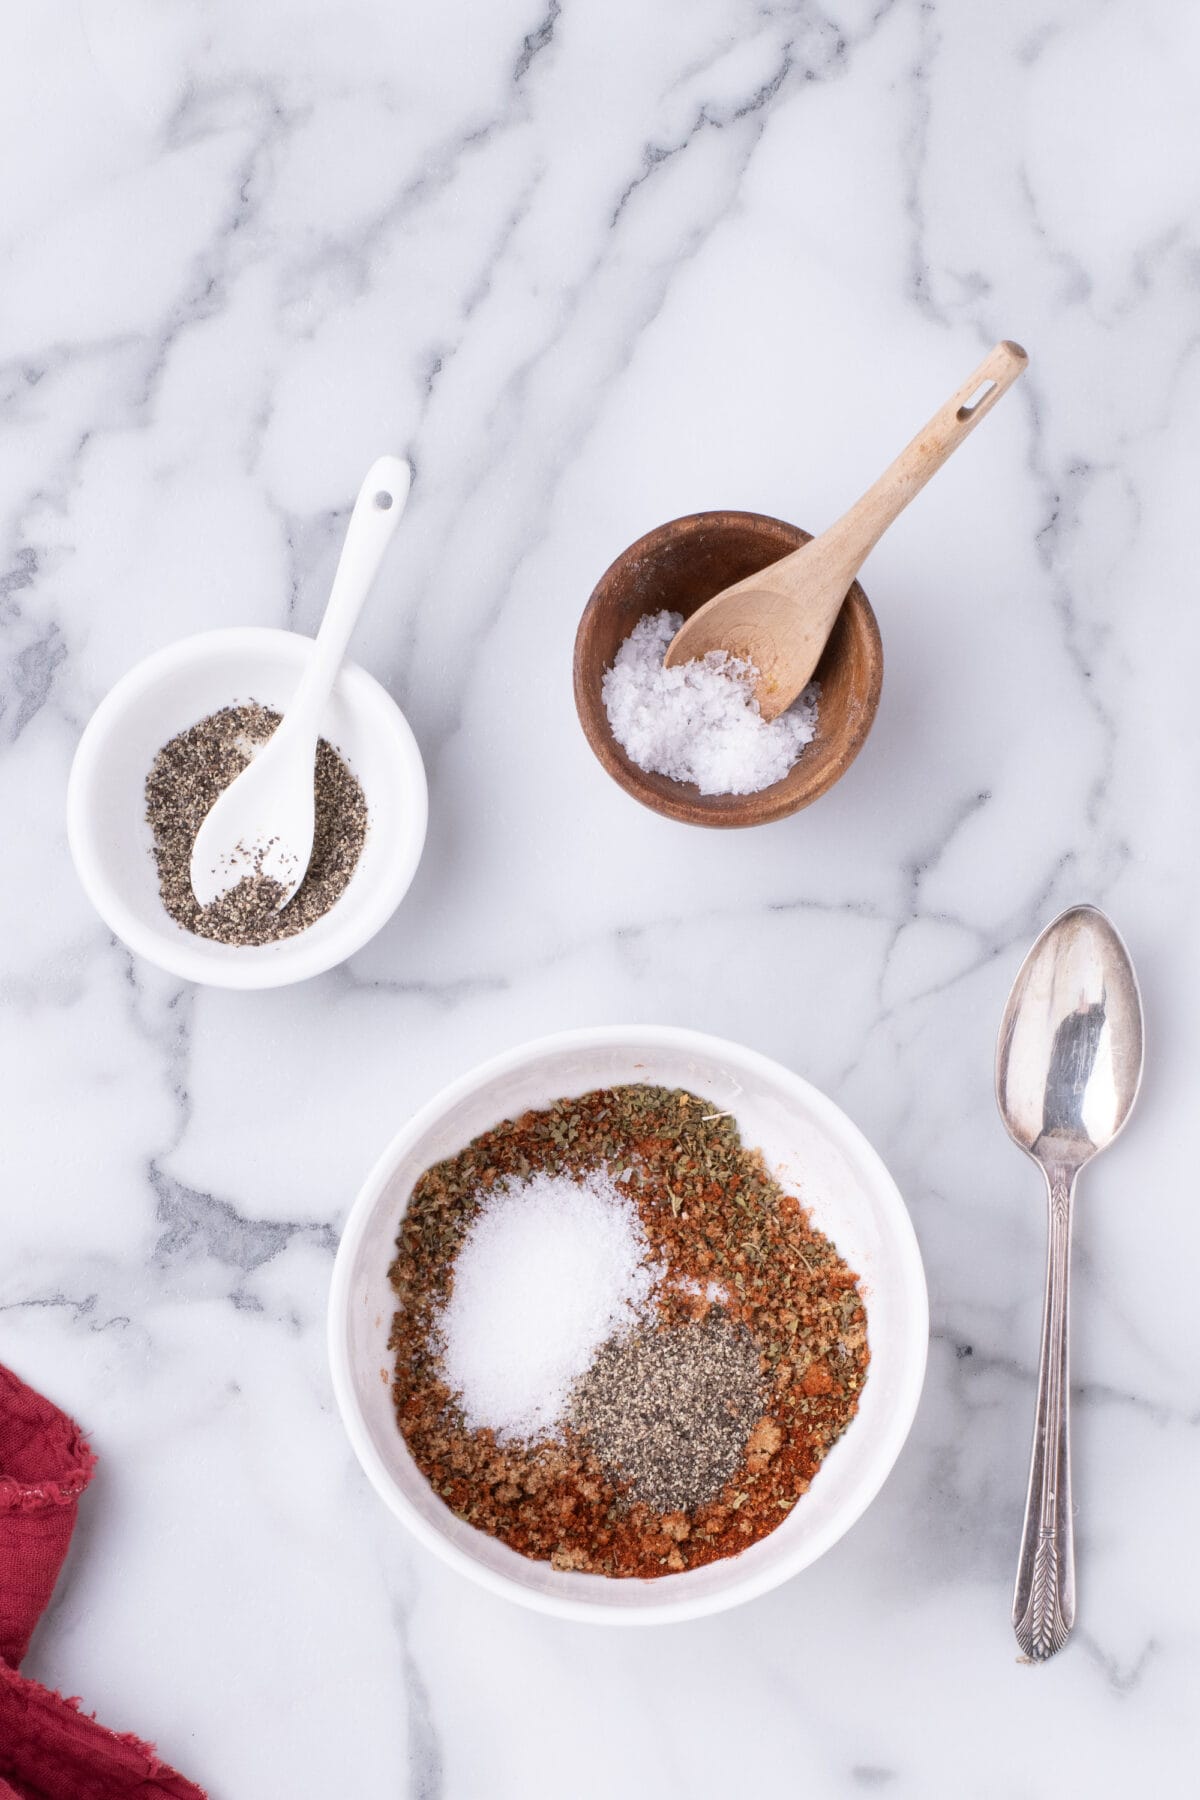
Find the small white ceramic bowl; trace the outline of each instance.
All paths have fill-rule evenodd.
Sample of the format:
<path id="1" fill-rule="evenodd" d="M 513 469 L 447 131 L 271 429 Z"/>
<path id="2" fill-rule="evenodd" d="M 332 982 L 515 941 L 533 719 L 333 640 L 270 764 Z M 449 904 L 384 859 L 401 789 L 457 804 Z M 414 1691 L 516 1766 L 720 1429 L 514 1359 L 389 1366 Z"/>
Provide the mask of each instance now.
<path id="1" fill-rule="evenodd" d="M 343 754 L 364 789 L 368 813 L 367 838 L 350 883 L 329 912 L 297 935 L 262 946 L 230 946 L 192 934 L 169 917 L 159 895 L 143 786 L 157 750 L 177 733 L 224 706 L 253 700 L 281 711 L 291 698 L 313 640 L 283 630 L 243 627 L 190 636 L 143 660 L 116 684 L 92 716 L 77 747 L 68 787 L 68 840 L 80 880 L 101 918 L 133 951 L 179 977 L 219 987 L 247 989 L 287 985 L 334 967 L 365 944 L 390 917 L 412 881 L 422 852 L 427 820 L 427 789 L 422 759 L 411 729 L 391 697 L 366 671 L 349 662 L 342 667 L 322 724 L 322 734 Z"/>
<path id="2" fill-rule="evenodd" d="M 928 1306 L 920 1253 L 904 1203 L 881 1160 L 833 1102 L 783 1066 L 734 1043 L 678 1028 L 630 1026 L 574 1031 L 529 1043 L 489 1062 L 444 1089 L 405 1126 L 372 1170 L 349 1216 L 336 1259 L 329 1308 L 329 1342 L 334 1391 L 354 1452 L 383 1500 L 423 1544 L 481 1586 L 540 1611 L 582 1621 L 634 1625 L 666 1623 L 714 1613 L 762 1594 L 813 1562 L 848 1530 L 880 1489 L 906 1439 L 922 1389 L 928 1337 Z M 689 1088 L 735 1114 L 745 1143 L 761 1148 L 772 1171 L 811 1208 L 813 1219 L 862 1278 L 872 1359 L 858 1414 L 826 1460 L 809 1493 L 771 1534 L 733 1558 L 653 1580 L 615 1579 L 558 1570 L 522 1557 L 454 1516 L 419 1474 L 395 1422 L 390 1391 L 392 1356 L 386 1347 L 396 1303 L 387 1278 L 400 1220 L 419 1174 L 501 1120 L 558 1098 L 625 1081 Z"/>

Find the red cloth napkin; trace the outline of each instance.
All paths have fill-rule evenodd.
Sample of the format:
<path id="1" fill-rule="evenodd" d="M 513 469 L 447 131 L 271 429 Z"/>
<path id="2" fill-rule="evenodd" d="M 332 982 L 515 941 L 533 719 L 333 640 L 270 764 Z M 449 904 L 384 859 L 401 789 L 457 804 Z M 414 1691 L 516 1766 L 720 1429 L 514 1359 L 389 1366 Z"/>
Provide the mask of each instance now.
<path id="1" fill-rule="evenodd" d="M 115 1735 L 78 1710 L 78 1704 L 17 1673 L 33 1630 L 51 1595 L 71 1538 L 79 1495 L 90 1481 L 95 1459 L 75 1424 L 0 1364 L 0 1800 L 123 1800 L 206 1800 L 201 1790 L 158 1760 L 153 1747 L 127 1735 Z"/>

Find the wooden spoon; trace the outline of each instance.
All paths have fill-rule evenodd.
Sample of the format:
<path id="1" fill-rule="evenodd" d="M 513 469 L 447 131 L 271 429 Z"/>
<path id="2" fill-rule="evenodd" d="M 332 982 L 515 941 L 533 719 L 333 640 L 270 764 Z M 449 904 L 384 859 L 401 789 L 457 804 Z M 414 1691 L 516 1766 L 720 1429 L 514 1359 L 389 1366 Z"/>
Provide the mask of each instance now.
<path id="1" fill-rule="evenodd" d="M 719 649 L 751 663 L 758 672 L 756 694 L 762 718 L 770 721 L 787 708 L 809 682 L 847 594 L 861 566 L 877 540 L 1025 369 L 1028 355 L 1017 343 L 1001 341 L 864 495 L 834 525 L 790 555 L 715 595 L 686 620 L 666 650 L 667 667 L 699 658 Z"/>

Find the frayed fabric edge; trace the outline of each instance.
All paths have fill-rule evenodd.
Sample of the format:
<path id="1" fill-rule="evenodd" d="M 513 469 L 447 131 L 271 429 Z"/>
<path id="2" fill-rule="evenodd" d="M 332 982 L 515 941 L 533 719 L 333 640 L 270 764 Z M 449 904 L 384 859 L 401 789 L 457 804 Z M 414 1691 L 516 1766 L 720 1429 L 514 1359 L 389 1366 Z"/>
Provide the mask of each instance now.
<path id="1" fill-rule="evenodd" d="M 102 1724 L 93 1712 L 85 1712 L 80 1696 L 66 1696 L 12 1670 L 0 1666 L 0 1706 L 12 1705 L 30 1724 L 39 1737 L 38 1725 L 43 1719 L 49 1725 L 62 1720 L 64 1710 L 75 1715 L 81 1728 L 95 1733 L 99 1744 L 126 1762 L 125 1773 L 159 1784 L 158 1793 L 166 1800 L 206 1800 L 203 1791 L 162 1759 L 155 1745 L 132 1733 L 114 1731 Z M 0 1746 L 0 1776 L 22 1774 L 19 1765 L 11 1760 L 11 1746 Z M 70 1750 L 66 1746 L 44 1744 L 52 1753 L 70 1758 Z M 136 1758 L 141 1767 L 129 1767 L 132 1758 Z M 157 1800 L 152 1789 L 145 1800 Z"/>

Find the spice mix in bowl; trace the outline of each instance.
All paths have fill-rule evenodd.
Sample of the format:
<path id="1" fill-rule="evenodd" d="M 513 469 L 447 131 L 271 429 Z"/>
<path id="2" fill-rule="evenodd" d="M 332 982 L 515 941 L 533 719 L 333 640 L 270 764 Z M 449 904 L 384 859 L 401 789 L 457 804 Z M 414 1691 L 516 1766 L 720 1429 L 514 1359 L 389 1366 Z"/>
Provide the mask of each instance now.
<path id="1" fill-rule="evenodd" d="M 391 1337 L 397 1419 L 418 1467 L 456 1515 L 533 1559 L 611 1577 L 660 1577 L 737 1553 L 778 1526 L 804 1494 L 857 1408 L 869 1361 L 866 1314 L 856 1277 L 796 1199 L 770 1177 L 760 1153 L 743 1146 L 735 1120 L 699 1094 L 644 1083 L 591 1091 L 501 1123 L 420 1176 L 406 1211 L 390 1276 L 399 1301 Z"/>
<path id="2" fill-rule="evenodd" d="M 581 1619 L 645 1624 L 710 1612 L 764 1591 L 815 1559 L 851 1525 L 881 1485 L 908 1431 L 923 1376 L 928 1317 L 918 1250 L 899 1195 L 870 1147 L 831 1103 L 788 1070 L 737 1045 L 672 1028 L 629 1027 L 570 1033 L 520 1048 L 451 1085 L 401 1131 L 360 1194 L 341 1241 L 329 1307 L 334 1388 L 355 1452 L 386 1502 L 429 1547 L 482 1584 L 539 1609 Z"/>

